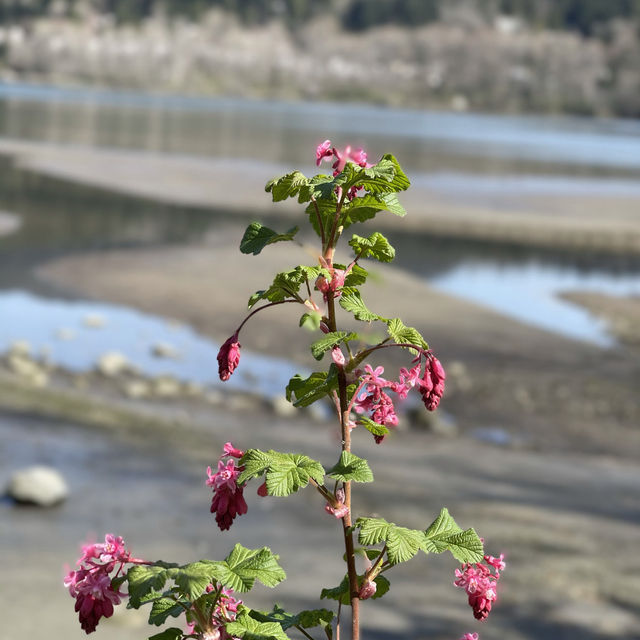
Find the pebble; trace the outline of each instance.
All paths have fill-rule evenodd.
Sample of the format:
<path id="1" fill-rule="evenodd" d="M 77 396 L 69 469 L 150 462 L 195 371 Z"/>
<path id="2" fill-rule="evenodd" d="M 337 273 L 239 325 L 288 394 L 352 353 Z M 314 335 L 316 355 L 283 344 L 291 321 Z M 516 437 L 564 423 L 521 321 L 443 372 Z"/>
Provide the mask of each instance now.
<path id="1" fill-rule="evenodd" d="M 178 349 L 169 343 L 162 343 L 157 343 L 152 346 L 151 351 L 154 356 L 160 358 L 178 359 L 181 355 Z"/>
<path id="2" fill-rule="evenodd" d="M 162 376 L 154 380 L 152 389 L 153 395 L 164 398 L 169 397 L 175 397 L 181 394 L 181 384 L 175 379 L 169 376 Z"/>
<path id="3" fill-rule="evenodd" d="M 123 354 L 114 351 L 105 353 L 99 358 L 96 366 L 98 371 L 103 375 L 107 377 L 115 377 L 126 371 L 128 371 L 132 369 L 130 362 Z"/>
<path id="4" fill-rule="evenodd" d="M 11 478 L 6 493 L 17 502 L 44 507 L 51 507 L 65 500 L 68 496 L 69 492 L 66 482 L 60 473 L 51 467 L 41 466 L 33 466 L 15 472 Z"/>
<path id="5" fill-rule="evenodd" d="M 136 399 L 148 397 L 151 393 L 151 389 L 149 384 L 145 381 L 141 380 L 134 380 L 126 383 L 123 388 L 123 391 L 126 396 L 133 399 Z"/>
<path id="6" fill-rule="evenodd" d="M 99 329 L 97 328 L 102 328 L 106 325 L 106 321 L 105 317 L 99 314 L 87 314 L 83 319 L 83 324 L 85 327 Z"/>
<path id="7" fill-rule="evenodd" d="M 11 371 L 28 382 L 37 387 L 45 387 L 49 381 L 49 377 L 47 371 L 37 362 L 24 355 L 19 355 L 15 353 L 11 353 L 7 359 L 7 363 Z"/>

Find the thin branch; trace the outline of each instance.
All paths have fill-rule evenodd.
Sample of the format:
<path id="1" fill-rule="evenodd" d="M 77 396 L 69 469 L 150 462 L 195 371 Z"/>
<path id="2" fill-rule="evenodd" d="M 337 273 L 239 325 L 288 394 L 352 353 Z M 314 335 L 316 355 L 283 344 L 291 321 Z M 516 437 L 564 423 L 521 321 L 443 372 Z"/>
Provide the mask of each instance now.
<path id="1" fill-rule="evenodd" d="M 300 631 L 304 636 L 310 640 L 315 640 L 312 636 L 305 631 L 302 627 L 298 625 L 294 625 L 294 627 Z"/>
<path id="2" fill-rule="evenodd" d="M 260 311 L 265 309 L 271 307 L 281 304 L 287 303 L 300 302 L 299 298 L 298 300 L 285 300 L 276 302 L 272 302 L 264 305 L 258 308 L 253 310 L 243 321 L 239 326 L 236 333 L 240 332 L 246 322 L 254 315 Z"/>

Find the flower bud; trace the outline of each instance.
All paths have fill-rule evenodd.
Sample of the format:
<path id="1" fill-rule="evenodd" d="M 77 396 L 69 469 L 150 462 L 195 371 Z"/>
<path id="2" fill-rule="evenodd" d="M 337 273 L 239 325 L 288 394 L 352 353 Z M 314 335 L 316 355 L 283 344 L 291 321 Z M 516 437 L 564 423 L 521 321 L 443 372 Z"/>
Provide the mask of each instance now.
<path id="1" fill-rule="evenodd" d="M 241 345 L 237 342 L 238 336 L 237 332 L 226 340 L 220 349 L 217 358 L 219 366 L 219 376 L 222 381 L 227 381 L 239 364 L 240 356 L 240 349 Z"/>
<path id="2" fill-rule="evenodd" d="M 377 590 L 377 586 L 375 582 L 369 580 L 365 580 L 365 581 L 360 588 L 358 595 L 361 600 L 365 600 L 370 598 L 375 594 Z"/>

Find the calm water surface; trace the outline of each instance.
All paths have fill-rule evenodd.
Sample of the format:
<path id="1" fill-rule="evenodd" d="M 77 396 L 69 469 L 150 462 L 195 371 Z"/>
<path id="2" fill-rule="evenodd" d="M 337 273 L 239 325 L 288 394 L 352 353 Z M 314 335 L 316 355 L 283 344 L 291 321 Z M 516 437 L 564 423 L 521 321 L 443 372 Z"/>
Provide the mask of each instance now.
<path id="1" fill-rule="evenodd" d="M 627 121 L 493 116 L 420 112 L 337 104 L 294 104 L 157 96 L 127 92 L 64 89 L 23 85 L 0 85 L 0 137 L 104 147 L 119 147 L 246 159 L 270 159 L 289 165 L 310 165 L 314 146 L 326 137 L 365 146 L 373 157 L 392 148 L 414 180 L 421 181 L 440 193 L 476 198 L 503 193 L 640 195 L 640 123 Z M 226 221 L 225 212 L 165 205 L 70 184 L 21 171 L 5 160 L 0 167 L 0 208 L 23 216 L 23 226 L 16 234 L 0 240 L 0 350 L 14 339 L 28 339 L 53 351 L 71 367 L 85 366 L 101 352 L 118 347 L 109 332 L 88 332 L 77 344 L 56 342 L 56 331 L 90 312 L 92 303 L 62 302 L 60 294 L 33 280 L 28 271 L 36 263 L 75 251 L 188 241 Z M 613 342 L 601 323 L 584 311 L 557 298 L 556 293 L 568 288 L 640 295 L 638 264 L 623 260 L 538 254 L 470 243 L 438 241 L 393 234 L 401 266 L 423 276 L 440 289 L 486 304 L 527 322 L 608 347 Z M 191 334 L 181 362 L 159 362 L 149 355 L 149 340 L 126 346 L 153 373 L 167 372 L 167 367 L 183 367 L 170 372 L 198 380 L 200 362 L 187 354 L 215 349 L 217 345 L 199 343 L 202 337 Z M 177 341 L 162 320 L 118 308 L 105 310 L 129 336 L 147 335 L 158 341 Z M 26 314 L 48 322 L 25 323 Z M 77 358 L 84 349 L 86 361 Z"/>

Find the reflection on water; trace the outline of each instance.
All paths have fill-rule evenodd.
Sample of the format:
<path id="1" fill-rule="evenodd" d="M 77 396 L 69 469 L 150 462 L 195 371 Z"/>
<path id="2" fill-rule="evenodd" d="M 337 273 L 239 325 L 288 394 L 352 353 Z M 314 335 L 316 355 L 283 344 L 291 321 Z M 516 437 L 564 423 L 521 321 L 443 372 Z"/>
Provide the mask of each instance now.
<path id="1" fill-rule="evenodd" d="M 0 291 L 0 353 L 9 349 L 14 342 L 27 341 L 35 354 L 43 354 L 55 364 L 69 370 L 78 372 L 91 370 L 105 352 L 119 352 L 142 373 L 149 376 L 170 375 L 177 379 L 206 385 L 219 384 L 216 358 L 219 346 L 198 334 L 190 327 L 172 324 L 166 320 L 121 306 L 95 302 L 81 301 L 66 302 L 42 298 L 23 291 Z M 272 358 L 242 350 L 243 368 L 224 385 L 229 388 L 246 390 L 266 396 L 281 395 L 290 378 L 297 372 L 294 364 L 283 359 Z M 154 349 L 160 346 L 170 357 L 154 356 Z M 245 377 L 244 372 L 251 372 L 251 378 Z"/>
<path id="2" fill-rule="evenodd" d="M 510 194 L 562 193 L 638 195 L 640 187 L 640 122 L 433 113 L 336 104 L 299 104 L 153 96 L 135 93 L 0 84 L 0 136 L 69 143 L 272 160 L 291 166 L 310 165 L 314 144 L 327 137 L 365 145 L 373 157 L 392 148 L 412 175 L 436 191 L 461 198 Z M 0 289 L 20 289 L 50 296 L 55 293 L 32 279 L 29 269 L 39 262 L 74 251 L 192 241 L 231 219 L 224 211 L 168 205 L 72 184 L 17 169 L 9 160 L 0 160 L 0 209 L 20 214 L 23 224 L 17 233 L 0 239 Z M 598 321 L 585 312 L 554 297 L 557 292 L 568 288 L 611 291 L 624 282 L 624 293 L 637 292 L 639 265 L 634 261 L 581 254 L 557 254 L 525 251 L 463 241 L 429 241 L 424 236 L 395 234 L 390 239 L 398 250 L 398 265 L 423 276 L 450 293 L 473 299 L 532 323 L 604 345 L 611 343 Z"/>
<path id="3" fill-rule="evenodd" d="M 315 144 L 329 137 L 337 142 L 364 145 L 373 157 L 392 150 L 411 173 L 450 170 L 477 173 L 559 173 L 590 175 L 613 174 L 637 176 L 640 171 L 640 123 L 631 121 L 445 113 L 334 103 L 294 103 L 152 95 L 134 92 L 0 84 L 0 136 L 96 146 L 108 146 L 242 158 L 270 159 L 288 165 L 310 164 Z"/>

